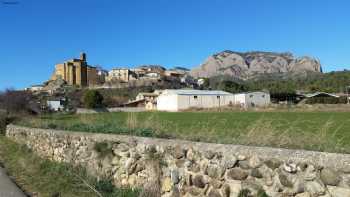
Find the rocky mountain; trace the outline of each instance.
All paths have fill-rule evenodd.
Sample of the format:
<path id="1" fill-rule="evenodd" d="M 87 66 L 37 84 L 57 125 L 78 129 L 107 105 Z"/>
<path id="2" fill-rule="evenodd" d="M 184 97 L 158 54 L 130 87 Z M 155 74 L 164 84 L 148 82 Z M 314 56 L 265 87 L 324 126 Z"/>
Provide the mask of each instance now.
<path id="1" fill-rule="evenodd" d="M 321 64 L 317 59 L 305 56 L 306 57 L 296 58 L 290 53 L 257 52 L 250 52 L 244 53 L 229 51 L 224 51 L 219 53 L 218 53 L 211 56 L 200 66 L 191 70 L 191 75 L 196 78 L 201 77 L 211 77 L 221 75 L 227 75 L 242 79 L 247 79 L 252 78 L 258 75 L 269 73 L 269 74 L 276 73 L 294 73 L 317 72 L 322 72 Z"/>

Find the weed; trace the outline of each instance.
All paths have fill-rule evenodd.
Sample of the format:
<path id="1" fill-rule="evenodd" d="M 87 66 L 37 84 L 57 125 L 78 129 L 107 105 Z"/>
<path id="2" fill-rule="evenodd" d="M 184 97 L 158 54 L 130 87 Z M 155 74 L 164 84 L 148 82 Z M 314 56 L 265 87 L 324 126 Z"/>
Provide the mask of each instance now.
<path id="1" fill-rule="evenodd" d="M 117 188 L 112 184 L 112 180 L 108 179 L 107 177 L 96 182 L 95 185 L 94 185 L 97 191 L 100 192 L 103 197 L 137 197 L 140 192 L 139 190 L 135 189 L 128 188 L 124 188 L 120 189 L 121 188 Z"/>
<path id="2" fill-rule="evenodd" d="M 110 193 L 114 192 L 114 190 L 115 188 L 111 182 L 112 181 L 107 179 L 104 179 L 97 181 L 96 185 L 95 183 L 96 189 L 97 190 L 102 193 Z"/>
<path id="3" fill-rule="evenodd" d="M 57 129 L 57 125 L 53 123 L 49 123 L 47 127 L 50 129 Z"/>
<path id="4" fill-rule="evenodd" d="M 153 131 L 151 129 L 145 128 L 141 128 L 139 129 L 135 129 L 134 131 L 135 135 L 143 137 L 153 137 L 154 135 Z"/>
<path id="5" fill-rule="evenodd" d="M 250 197 L 251 195 L 251 193 L 249 189 L 244 189 L 240 190 L 240 191 L 238 195 L 238 197 Z"/>
<path id="6" fill-rule="evenodd" d="M 132 130 L 136 129 L 138 124 L 137 117 L 135 114 L 136 113 L 130 112 L 128 114 L 127 112 L 127 117 L 126 124 L 129 129 Z"/>
<path id="7" fill-rule="evenodd" d="M 110 144 L 106 142 L 96 142 L 94 145 L 94 150 L 98 153 L 100 158 L 103 158 L 107 156 L 112 154 L 112 148 Z"/>
<path id="8" fill-rule="evenodd" d="M 263 189 L 259 189 L 257 193 L 257 197 L 269 197 Z"/>

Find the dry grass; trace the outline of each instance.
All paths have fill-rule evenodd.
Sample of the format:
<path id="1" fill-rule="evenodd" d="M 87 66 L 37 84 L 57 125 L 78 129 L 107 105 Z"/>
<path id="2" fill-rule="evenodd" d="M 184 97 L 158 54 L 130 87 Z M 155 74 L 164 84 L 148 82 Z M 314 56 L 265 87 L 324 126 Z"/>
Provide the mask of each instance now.
<path id="1" fill-rule="evenodd" d="M 108 113 L 85 115 L 58 115 L 39 118 L 26 118 L 17 123 L 25 126 L 63 129 L 77 131 L 109 133 L 137 135 L 142 136 L 166 138 L 175 138 L 196 141 L 232 144 L 241 144 L 261 146 L 268 146 L 298 149 L 306 149 L 320 151 L 350 153 L 350 114 L 343 112 L 251 112 L 190 112 L 168 113 L 164 112 L 118 113 Z"/>
<path id="2" fill-rule="evenodd" d="M 138 128 L 138 124 L 137 117 L 135 114 L 136 113 L 128 112 L 127 115 L 126 124 L 129 130 L 130 129 L 134 129 Z"/>
<path id="3" fill-rule="evenodd" d="M 272 121 L 263 118 L 258 120 L 253 124 L 249 128 L 248 133 L 243 133 L 234 140 L 238 143 L 249 145 L 270 146 L 279 147 L 300 148 L 304 148 L 314 150 L 324 150 L 328 147 L 332 147 L 333 150 L 337 150 L 337 152 L 346 152 L 343 144 L 345 139 L 337 137 L 341 125 L 336 126 L 335 122 L 331 120 L 328 120 L 321 125 L 318 133 L 305 132 L 304 130 L 297 127 L 303 120 L 297 120 L 293 122 L 290 126 L 283 130 L 277 130 Z M 335 127 L 338 129 L 331 129 Z"/>

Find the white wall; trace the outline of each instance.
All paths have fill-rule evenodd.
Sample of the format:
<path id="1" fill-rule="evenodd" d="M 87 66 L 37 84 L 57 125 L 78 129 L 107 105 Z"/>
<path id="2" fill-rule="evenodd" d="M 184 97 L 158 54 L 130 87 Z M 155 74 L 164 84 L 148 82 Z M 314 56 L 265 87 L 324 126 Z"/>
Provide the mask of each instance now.
<path id="1" fill-rule="evenodd" d="M 157 98 L 157 110 L 162 111 L 178 111 L 178 95 L 159 95 Z"/>
<path id="2" fill-rule="evenodd" d="M 257 107 L 261 107 L 268 106 L 270 103 L 270 94 L 263 92 L 253 92 L 249 93 L 235 94 L 235 103 L 236 105 L 240 105 L 246 107 L 252 107 L 256 106 Z"/>
<path id="3" fill-rule="evenodd" d="M 48 108 L 55 111 L 62 110 L 64 109 L 64 107 L 61 103 L 61 101 L 47 101 L 47 104 Z"/>
<path id="4" fill-rule="evenodd" d="M 234 97 L 234 103 L 235 105 L 246 106 L 246 94 L 235 94 Z"/>
<path id="5" fill-rule="evenodd" d="M 234 96 L 232 95 L 220 95 L 220 98 L 218 98 L 218 95 L 160 95 L 157 100 L 157 109 L 161 111 L 176 111 L 183 110 L 191 108 L 211 108 L 225 106 L 229 105 L 234 103 Z M 197 98 L 194 97 L 196 96 Z"/>
<path id="6" fill-rule="evenodd" d="M 227 106 L 231 104 L 238 105 L 245 107 L 262 107 L 270 105 L 270 94 L 263 92 L 252 92 L 250 93 L 246 93 L 231 95 L 194 95 L 196 94 L 190 95 L 164 94 L 161 94 L 157 99 L 157 110 L 164 111 L 176 111 L 183 110 L 191 108 L 214 108 Z"/>

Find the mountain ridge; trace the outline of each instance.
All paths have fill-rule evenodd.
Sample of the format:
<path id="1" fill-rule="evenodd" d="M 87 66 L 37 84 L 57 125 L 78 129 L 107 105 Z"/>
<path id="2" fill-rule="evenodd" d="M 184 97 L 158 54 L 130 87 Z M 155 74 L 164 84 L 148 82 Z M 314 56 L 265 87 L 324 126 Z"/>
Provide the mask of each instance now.
<path id="1" fill-rule="evenodd" d="M 229 75 L 236 78 L 245 79 L 253 78 L 254 76 L 269 73 L 294 73 L 317 72 L 322 73 L 322 67 L 320 61 L 317 59 L 309 56 L 295 57 L 292 53 L 286 52 L 282 53 L 258 51 L 244 52 L 237 52 L 229 50 L 226 50 L 209 56 L 204 63 L 192 69 L 190 73 L 195 78 L 205 77 L 207 78 L 220 75 Z"/>

